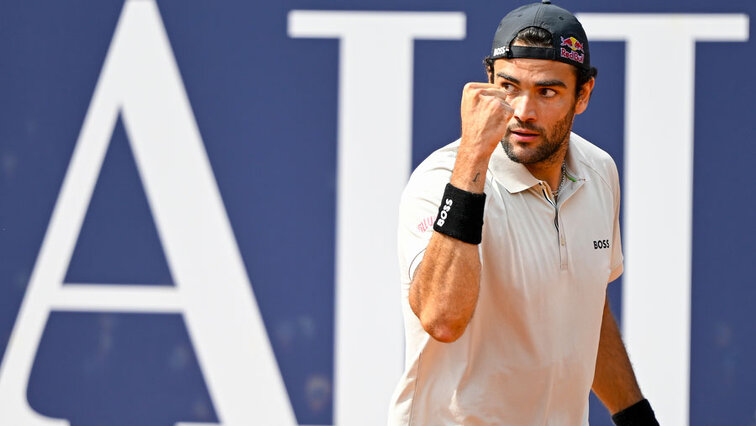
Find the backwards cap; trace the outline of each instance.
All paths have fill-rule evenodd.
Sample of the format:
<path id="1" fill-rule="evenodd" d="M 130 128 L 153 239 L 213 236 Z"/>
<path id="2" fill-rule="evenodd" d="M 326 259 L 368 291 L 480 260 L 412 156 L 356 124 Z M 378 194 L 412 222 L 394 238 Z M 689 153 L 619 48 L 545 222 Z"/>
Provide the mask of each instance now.
<path id="1" fill-rule="evenodd" d="M 542 0 L 542 2 L 523 6 L 512 11 L 502 19 L 495 33 L 492 49 L 491 59 L 508 58 L 528 58 L 553 60 L 570 64 L 582 69 L 590 70 L 590 58 L 587 38 L 583 27 L 574 15 L 566 10 L 551 4 L 550 0 Z M 542 28 L 552 34 L 553 47 L 512 46 L 513 41 L 519 32 L 530 27 Z"/>

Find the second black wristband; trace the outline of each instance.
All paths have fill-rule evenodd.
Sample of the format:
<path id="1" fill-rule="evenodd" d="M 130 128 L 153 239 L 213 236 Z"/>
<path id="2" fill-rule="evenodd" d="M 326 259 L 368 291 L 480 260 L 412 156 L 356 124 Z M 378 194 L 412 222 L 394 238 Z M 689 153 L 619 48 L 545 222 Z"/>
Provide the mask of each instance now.
<path id="1" fill-rule="evenodd" d="M 653 410 L 647 400 L 644 399 L 611 416 L 613 421 L 618 426 L 659 426 L 659 424 L 655 417 Z"/>
<path id="2" fill-rule="evenodd" d="M 466 191 L 455 187 L 449 183 L 446 186 L 434 226 L 434 230 L 467 243 L 478 244 L 482 241 L 482 228 L 486 194 L 479 194 Z"/>

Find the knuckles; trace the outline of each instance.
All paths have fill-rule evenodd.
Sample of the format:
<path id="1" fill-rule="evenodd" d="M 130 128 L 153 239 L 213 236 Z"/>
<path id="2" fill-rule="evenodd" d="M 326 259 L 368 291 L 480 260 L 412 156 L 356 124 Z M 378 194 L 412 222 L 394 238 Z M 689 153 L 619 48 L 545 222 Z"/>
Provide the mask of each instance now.
<path id="1" fill-rule="evenodd" d="M 493 112 L 499 113 L 508 111 L 506 106 L 501 99 L 494 97 L 485 97 L 483 101 L 486 105 L 486 109 L 490 110 Z"/>
<path id="2" fill-rule="evenodd" d="M 504 97 L 495 93 L 491 94 L 491 89 L 498 89 L 500 88 L 490 83 L 469 82 L 464 85 L 462 100 L 462 123 L 465 128 L 469 126 L 477 127 L 481 126 L 479 130 L 488 129 L 488 131 L 497 131 L 501 126 L 505 126 L 509 116 L 512 112 L 511 108 L 506 102 Z"/>

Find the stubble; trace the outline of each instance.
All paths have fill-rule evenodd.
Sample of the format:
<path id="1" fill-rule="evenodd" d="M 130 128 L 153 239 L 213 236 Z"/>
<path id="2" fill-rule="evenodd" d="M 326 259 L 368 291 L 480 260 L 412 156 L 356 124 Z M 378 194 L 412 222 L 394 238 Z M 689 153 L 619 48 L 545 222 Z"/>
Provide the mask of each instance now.
<path id="1" fill-rule="evenodd" d="M 574 105 L 565 116 L 554 125 L 553 129 L 549 132 L 545 132 L 544 129 L 531 123 L 523 122 L 518 122 L 515 128 L 537 131 L 542 136 L 543 140 L 539 145 L 528 152 L 522 153 L 518 155 L 515 151 L 511 138 L 512 133 L 510 128 L 508 128 L 501 142 L 503 148 L 507 155 L 512 161 L 526 165 L 554 162 L 558 153 L 567 146 L 575 113 Z"/>

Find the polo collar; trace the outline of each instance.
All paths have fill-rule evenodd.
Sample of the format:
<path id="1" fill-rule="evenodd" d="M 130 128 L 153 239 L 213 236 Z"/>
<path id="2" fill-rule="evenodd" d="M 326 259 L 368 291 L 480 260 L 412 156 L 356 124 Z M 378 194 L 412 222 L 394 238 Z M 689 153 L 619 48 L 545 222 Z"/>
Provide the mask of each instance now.
<path id="1" fill-rule="evenodd" d="M 505 152 L 501 143 L 499 143 L 493 153 L 489 162 L 489 171 L 494 179 L 496 180 L 511 193 L 516 193 L 521 192 L 539 184 L 540 181 L 531 174 L 524 165 L 512 161 Z M 575 146 L 575 139 L 580 137 L 571 132 L 569 146 L 566 158 L 566 172 L 568 179 L 574 182 L 582 182 L 587 181 L 587 175 L 583 169 L 585 160 L 579 148 Z"/>

